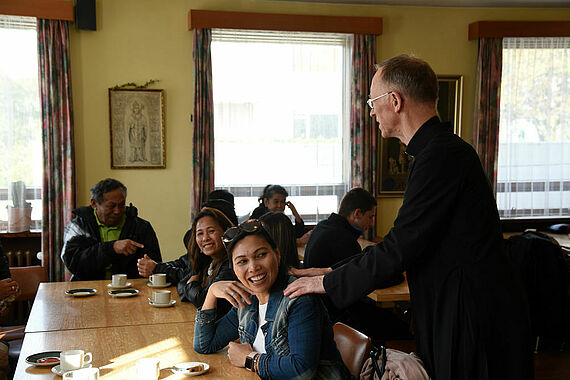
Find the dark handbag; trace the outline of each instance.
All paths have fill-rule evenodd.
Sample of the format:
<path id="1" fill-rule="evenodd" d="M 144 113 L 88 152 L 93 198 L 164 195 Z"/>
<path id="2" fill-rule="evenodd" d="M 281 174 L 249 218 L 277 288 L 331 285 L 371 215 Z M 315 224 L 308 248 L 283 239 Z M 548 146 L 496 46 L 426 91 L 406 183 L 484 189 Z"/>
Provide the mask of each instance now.
<path id="1" fill-rule="evenodd" d="M 373 371 L 371 373 L 369 379 L 374 380 L 374 375 L 377 375 L 378 379 L 382 379 L 382 377 L 385 371 L 387 358 L 386 349 L 384 345 L 379 348 L 372 346 L 370 353 L 370 356 L 372 360 Z M 381 365 L 382 366 L 378 367 L 378 360 L 380 356 L 382 356 Z"/>

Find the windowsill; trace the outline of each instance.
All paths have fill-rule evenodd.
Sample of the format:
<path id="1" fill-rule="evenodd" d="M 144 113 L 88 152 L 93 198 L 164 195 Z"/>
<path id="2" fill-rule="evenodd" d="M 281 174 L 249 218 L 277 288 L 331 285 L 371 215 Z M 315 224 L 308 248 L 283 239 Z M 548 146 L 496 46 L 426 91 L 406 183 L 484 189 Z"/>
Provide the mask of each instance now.
<path id="1" fill-rule="evenodd" d="M 555 224 L 562 224 L 560 223 L 570 224 L 570 216 L 565 217 L 555 217 L 533 218 L 521 218 L 505 219 L 501 219 L 501 224 L 503 232 L 514 232 L 523 231 L 530 228 L 545 231 L 543 230 L 548 230 L 548 227 Z"/>
<path id="2" fill-rule="evenodd" d="M 22 232 L 12 233 L 5 231 L 0 231 L 0 238 L 5 239 L 12 238 L 16 238 L 37 237 L 41 237 L 41 230 L 29 230 L 31 231 L 26 231 Z"/>

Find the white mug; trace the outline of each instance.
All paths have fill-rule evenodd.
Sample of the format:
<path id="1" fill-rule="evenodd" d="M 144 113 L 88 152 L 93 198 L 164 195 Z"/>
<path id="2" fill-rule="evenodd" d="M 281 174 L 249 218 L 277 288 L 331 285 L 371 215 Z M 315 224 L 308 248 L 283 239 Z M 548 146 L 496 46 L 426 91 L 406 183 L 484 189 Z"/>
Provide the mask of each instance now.
<path id="1" fill-rule="evenodd" d="M 137 380 L 157 380 L 160 372 L 159 367 L 159 363 L 160 363 L 159 359 L 151 358 L 143 358 L 136 361 L 137 376 Z"/>
<path id="2" fill-rule="evenodd" d="M 63 378 L 64 380 L 68 379 L 83 380 L 98 380 L 99 378 L 99 368 L 85 368 L 83 369 L 75 370 L 67 372 L 64 373 Z"/>
<path id="3" fill-rule="evenodd" d="M 116 274 L 112 275 L 112 285 L 115 286 L 125 286 L 127 281 L 127 275 L 125 274 Z"/>
<path id="4" fill-rule="evenodd" d="M 161 290 L 157 291 L 154 291 L 153 296 L 153 303 L 158 304 L 166 304 L 170 303 L 171 299 L 171 291 L 167 290 Z"/>
<path id="5" fill-rule="evenodd" d="M 90 364 L 92 360 L 92 354 L 89 352 L 86 353 L 82 350 L 70 350 L 66 351 L 62 351 L 60 354 L 60 367 L 63 372 L 74 370 L 82 368 L 85 364 Z"/>
<path id="6" fill-rule="evenodd" d="M 166 283 L 166 274 L 154 274 L 150 276 L 149 275 L 150 282 L 154 285 L 165 285 Z"/>

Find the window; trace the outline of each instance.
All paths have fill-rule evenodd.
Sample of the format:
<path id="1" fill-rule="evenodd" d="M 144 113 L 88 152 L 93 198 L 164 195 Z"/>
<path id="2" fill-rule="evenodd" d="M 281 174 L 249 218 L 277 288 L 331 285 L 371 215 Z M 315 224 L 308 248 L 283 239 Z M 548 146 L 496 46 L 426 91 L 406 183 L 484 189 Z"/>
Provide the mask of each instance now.
<path id="1" fill-rule="evenodd" d="M 215 145 L 215 188 L 226 188 L 235 195 L 236 212 L 243 220 L 257 205 L 257 198 L 267 184 L 280 184 L 288 190 L 289 196 L 306 223 L 314 223 L 337 211 L 340 200 L 347 190 L 350 176 L 348 135 L 349 103 L 349 77 L 351 57 L 351 35 L 342 34 L 222 30 L 218 29 L 212 32 L 212 55 Z"/>
<path id="2" fill-rule="evenodd" d="M 0 15 L 0 51 L 2 55 L 0 62 L 0 230 L 6 231 L 8 226 L 8 213 L 7 206 L 32 204 L 32 229 L 41 228 L 42 207 L 41 200 L 42 172 L 42 140 L 41 117 L 38 81 L 38 68 L 36 18 L 7 16 Z M 10 185 L 20 181 L 24 182 L 26 190 L 16 184 Z"/>
<path id="3" fill-rule="evenodd" d="M 497 204 L 502 218 L 540 218 L 568 216 L 570 207 L 570 100 L 570 38 L 503 38 L 503 58 L 499 136 Z"/>

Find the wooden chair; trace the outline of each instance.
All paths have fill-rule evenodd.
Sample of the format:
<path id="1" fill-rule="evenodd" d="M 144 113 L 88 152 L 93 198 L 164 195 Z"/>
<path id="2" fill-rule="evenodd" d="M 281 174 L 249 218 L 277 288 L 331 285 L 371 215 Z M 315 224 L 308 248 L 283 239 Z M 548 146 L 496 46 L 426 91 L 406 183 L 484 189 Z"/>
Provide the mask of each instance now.
<path id="1" fill-rule="evenodd" d="M 40 283 L 48 281 L 46 268 L 41 266 L 29 266 L 25 267 L 10 267 L 11 278 L 17 282 L 21 291 L 15 300 L 15 306 L 18 310 L 16 324 L 21 324 L 25 325 Z M 9 356 L 15 358 L 19 356 L 24 333 L 23 333 L 25 326 L 9 326 L 0 328 L 0 338 L 9 342 Z"/>
<path id="2" fill-rule="evenodd" d="M 334 339 L 339 350 L 342 358 L 345 364 L 356 379 L 360 378 L 360 373 L 365 361 L 368 358 L 372 343 L 370 338 L 349 326 L 346 325 L 338 321 L 333 327 L 334 333 Z"/>

